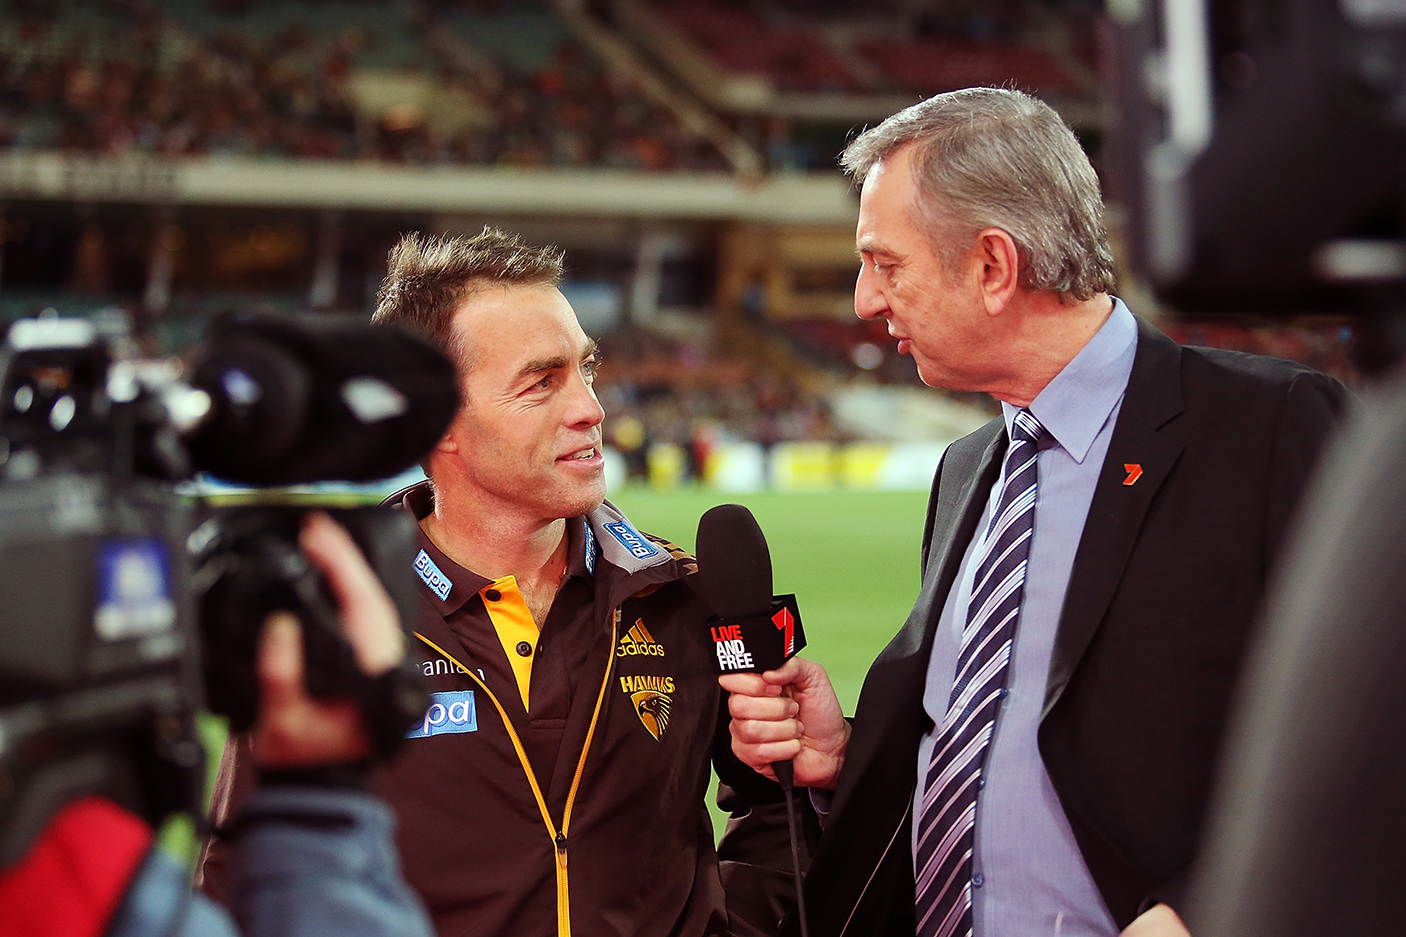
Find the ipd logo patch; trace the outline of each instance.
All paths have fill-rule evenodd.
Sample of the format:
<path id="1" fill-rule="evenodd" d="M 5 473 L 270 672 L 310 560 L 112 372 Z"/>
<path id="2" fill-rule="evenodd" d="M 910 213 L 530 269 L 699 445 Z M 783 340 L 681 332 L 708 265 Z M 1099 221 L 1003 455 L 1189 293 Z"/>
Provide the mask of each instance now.
<path id="1" fill-rule="evenodd" d="M 659 551 L 654 545 L 650 543 L 625 520 L 605 524 L 604 528 L 622 544 L 636 558 L 643 559 L 657 555 Z"/>
<path id="2" fill-rule="evenodd" d="M 426 711 L 421 723 L 407 732 L 406 739 L 427 738 L 435 735 L 464 733 L 477 731 L 475 692 L 471 690 L 436 692 L 431 695 L 431 704 Z"/>

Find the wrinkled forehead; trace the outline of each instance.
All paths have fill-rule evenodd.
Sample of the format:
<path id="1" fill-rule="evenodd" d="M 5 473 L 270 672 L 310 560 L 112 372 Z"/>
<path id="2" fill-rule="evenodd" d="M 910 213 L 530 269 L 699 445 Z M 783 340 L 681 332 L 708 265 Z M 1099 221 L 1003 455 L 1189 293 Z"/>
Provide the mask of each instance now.
<path id="1" fill-rule="evenodd" d="M 584 347 L 588 341 L 570 304 L 557 287 L 549 284 L 492 284 L 471 289 L 456 310 L 453 327 L 454 350 L 464 371 L 472 370 L 490 350 L 497 356 L 529 342 L 539 343 L 552 341 L 561 343 L 564 349 Z"/>
<path id="2" fill-rule="evenodd" d="M 475 383 L 513 380 L 524 371 L 545 370 L 577 363 L 594 353 L 595 344 L 584 332 L 571 305 L 556 287 L 549 285 L 496 285 L 469 296 L 456 312 L 454 353 L 463 379 L 466 383 L 472 378 Z"/>
<path id="3" fill-rule="evenodd" d="M 856 252 L 893 254 L 902 253 L 915 247 L 914 241 L 924 241 L 923 231 L 931 207 L 919 191 L 911 175 L 908 157 L 911 147 L 905 147 L 885 156 L 870 167 L 860 191 L 860 204 L 856 228 Z"/>

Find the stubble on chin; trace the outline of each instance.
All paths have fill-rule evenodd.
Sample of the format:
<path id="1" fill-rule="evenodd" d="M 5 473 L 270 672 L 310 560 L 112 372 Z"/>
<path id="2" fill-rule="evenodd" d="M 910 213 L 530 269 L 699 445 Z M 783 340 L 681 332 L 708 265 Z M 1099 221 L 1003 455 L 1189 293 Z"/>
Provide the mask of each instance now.
<path id="1" fill-rule="evenodd" d="M 606 497 L 606 487 L 602 471 L 598 484 L 581 484 L 573 487 L 573 491 L 563 492 L 558 504 L 563 518 L 570 518 L 588 514 L 600 506 Z"/>

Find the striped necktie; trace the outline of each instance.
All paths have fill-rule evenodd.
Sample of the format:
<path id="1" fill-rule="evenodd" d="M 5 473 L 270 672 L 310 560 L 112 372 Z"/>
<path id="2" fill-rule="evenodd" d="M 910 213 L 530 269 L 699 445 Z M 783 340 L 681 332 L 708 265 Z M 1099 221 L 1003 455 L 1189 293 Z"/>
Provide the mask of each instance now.
<path id="1" fill-rule="evenodd" d="M 1048 432 L 1028 410 L 1020 409 L 1014 417 L 1000 497 L 978 555 L 965 628 L 962 633 L 952 691 L 929 764 L 920 813 L 915 869 L 915 907 L 918 937 L 957 937 L 972 934 L 972 862 L 977 795 L 984 762 L 1005 688 L 1022 597 L 1034 519 L 1037 451 Z"/>

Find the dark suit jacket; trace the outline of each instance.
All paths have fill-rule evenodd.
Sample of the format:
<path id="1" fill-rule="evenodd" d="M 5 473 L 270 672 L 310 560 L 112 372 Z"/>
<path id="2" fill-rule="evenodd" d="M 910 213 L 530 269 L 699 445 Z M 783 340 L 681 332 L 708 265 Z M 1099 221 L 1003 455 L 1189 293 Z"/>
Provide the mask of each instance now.
<path id="1" fill-rule="evenodd" d="M 1268 574 L 1306 480 L 1348 396 L 1341 384 L 1296 363 L 1232 352 L 1181 347 L 1141 322 L 1133 369 L 1075 559 L 1052 658 L 1038 740 L 1041 753 L 1093 877 L 1120 927 L 1157 899 L 1177 906 L 1198 837 L 1230 695 Z M 936 621 L 999 470 L 1006 439 L 999 418 L 948 448 L 934 481 L 925 529 L 922 590 L 908 621 L 871 667 L 860 698 L 844 768 L 805 887 L 811 934 L 912 934 L 914 929 L 911 818 L 918 742 L 931 725 L 921 704 Z"/>
<path id="2" fill-rule="evenodd" d="M 1406 721 L 1406 627 L 1406 384 L 1404 372 L 1388 394 L 1379 394 L 1326 458 L 1266 607 L 1265 623 L 1246 671 L 1241 707 L 1228 728 L 1226 754 L 1197 868 L 1188 925 L 1198 937 L 1397 937 L 1406 917 L 1406 809 L 1406 747 L 1401 740 Z"/>

